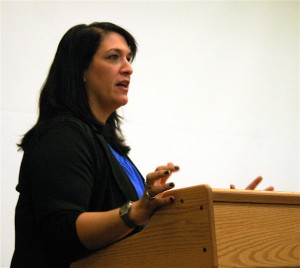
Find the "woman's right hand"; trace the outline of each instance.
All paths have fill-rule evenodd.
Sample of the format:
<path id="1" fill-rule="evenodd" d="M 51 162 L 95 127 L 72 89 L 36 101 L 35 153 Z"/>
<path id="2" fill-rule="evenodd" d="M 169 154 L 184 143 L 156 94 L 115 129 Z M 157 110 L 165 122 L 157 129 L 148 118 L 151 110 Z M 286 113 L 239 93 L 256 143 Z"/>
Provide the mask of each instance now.
<path id="1" fill-rule="evenodd" d="M 173 163 L 169 163 L 166 165 L 157 167 L 155 171 L 150 173 L 146 177 L 146 181 L 145 190 L 143 195 L 141 199 L 133 203 L 130 213 L 130 218 L 138 225 L 142 225 L 147 223 L 150 219 L 156 209 L 174 203 L 174 196 L 163 197 L 162 193 L 171 189 L 176 185 L 172 182 L 167 184 L 166 182 L 172 174 L 174 172 L 178 171 L 179 167 L 174 165 Z"/>

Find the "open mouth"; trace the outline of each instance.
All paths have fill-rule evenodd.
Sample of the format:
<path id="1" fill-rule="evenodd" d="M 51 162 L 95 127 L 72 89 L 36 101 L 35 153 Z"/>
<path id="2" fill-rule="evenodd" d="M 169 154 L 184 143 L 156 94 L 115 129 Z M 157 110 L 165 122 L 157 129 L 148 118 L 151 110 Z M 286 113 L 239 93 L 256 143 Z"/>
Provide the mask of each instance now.
<path id="1" fill-rule="evenodd" d="M 122 82 L 115 84 L 119 87 L 121 87 L 125 89 L 126 88 L 127 89 L 129 85 L 129 81 L 122 81 Z"/>

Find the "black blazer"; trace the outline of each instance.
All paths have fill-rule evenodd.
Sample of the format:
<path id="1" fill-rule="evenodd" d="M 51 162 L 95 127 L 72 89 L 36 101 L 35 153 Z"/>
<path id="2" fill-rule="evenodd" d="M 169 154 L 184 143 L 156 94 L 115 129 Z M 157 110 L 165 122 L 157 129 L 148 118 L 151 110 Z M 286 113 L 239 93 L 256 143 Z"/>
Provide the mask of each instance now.
<path id="1" fill-rule="evenodd" d="M 15 223 L 16 235 L 15 251 L 12 262 L 11 267 L 68 267 L 71 262 L 90 253 L 81 243 L 77 237 L 75 223 L 78 216 L 82 213 L 88 211 L 106 211 L 119 207 L 129 200 L 137 200 L 138 196 L 134 187 L 127 175 L 109 148 L 107 143 L 96 126 L 89 124 L 71 115 L 62 115 L 53 119 L 46 121 L 39 125 L 35 133 L 30 150 L 25 150 L 20 170 L 19 183 L 16 188 L 20 193 L 16 209 Z"/>

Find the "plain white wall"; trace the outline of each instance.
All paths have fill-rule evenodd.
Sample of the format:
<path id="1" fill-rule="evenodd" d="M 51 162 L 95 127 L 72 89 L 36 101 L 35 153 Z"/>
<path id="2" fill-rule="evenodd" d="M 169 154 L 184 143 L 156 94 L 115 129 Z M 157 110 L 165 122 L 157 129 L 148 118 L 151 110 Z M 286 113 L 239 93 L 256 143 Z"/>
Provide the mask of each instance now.
<path id="1" fill-rule="evenodd" d="M 158 165 L 171 161 L 181 166 L 181 171 L 172 178 L 179 188 L 204 183 L 219 188 L 228 188 L 230 183 L 235 183 L 238 188 L 243 188 L 258 175 L 263 175 L 265 179 L 259 190 L 271 184 L 278 190 L 299 192 L 299 1 L 293 1 L 212 2 L 202 1 L 151 1 L 111 2 L 95 1 L 27 2 L 1 1 L 1 7 L 1 248 L 1 267 L 8 267 L 14 247 L 14 209 L 17 199 L 16 186 L 22 153 L 17 152 L 16 144 L 21 136 L 34 124 L 37 114 L 37 102 L 40 88 L 44 80 L 61 37 L 73 25 L 98 21 L 111 21 L 128 29 L 136 38 L 139 44 L 139 52 L 135 62 L 128 105 L 119 111 L 125 117 L 124 132 L 132 148 L 131 157 L 145 176 Z"/>

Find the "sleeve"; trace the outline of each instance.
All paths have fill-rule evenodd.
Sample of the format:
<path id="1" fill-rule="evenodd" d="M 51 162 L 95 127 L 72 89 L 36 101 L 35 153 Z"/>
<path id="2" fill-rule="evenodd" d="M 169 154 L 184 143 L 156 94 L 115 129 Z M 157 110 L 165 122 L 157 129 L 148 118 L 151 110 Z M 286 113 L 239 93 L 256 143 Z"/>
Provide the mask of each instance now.
<path id="1" fill-rule="evenodd" d="M 79 240 L 77 235 L 75 222 L 78 216 L 83 212 L 88 211 L 90 199 L 94 185 L 95 163 L 95 146 L 92 141 L 88 137 L 84 128 L 74 123 L 62 123 L 47 132 L 36 145 L 30 155 L 29 168 L 31 192 L 33 201 L 35 218 L 38 228 L 41 232 L 41 236 L 47 243 L 47 247 L 52 250 L 56 250 L 55 255 L 78 254 L 85 249 Z"/>

